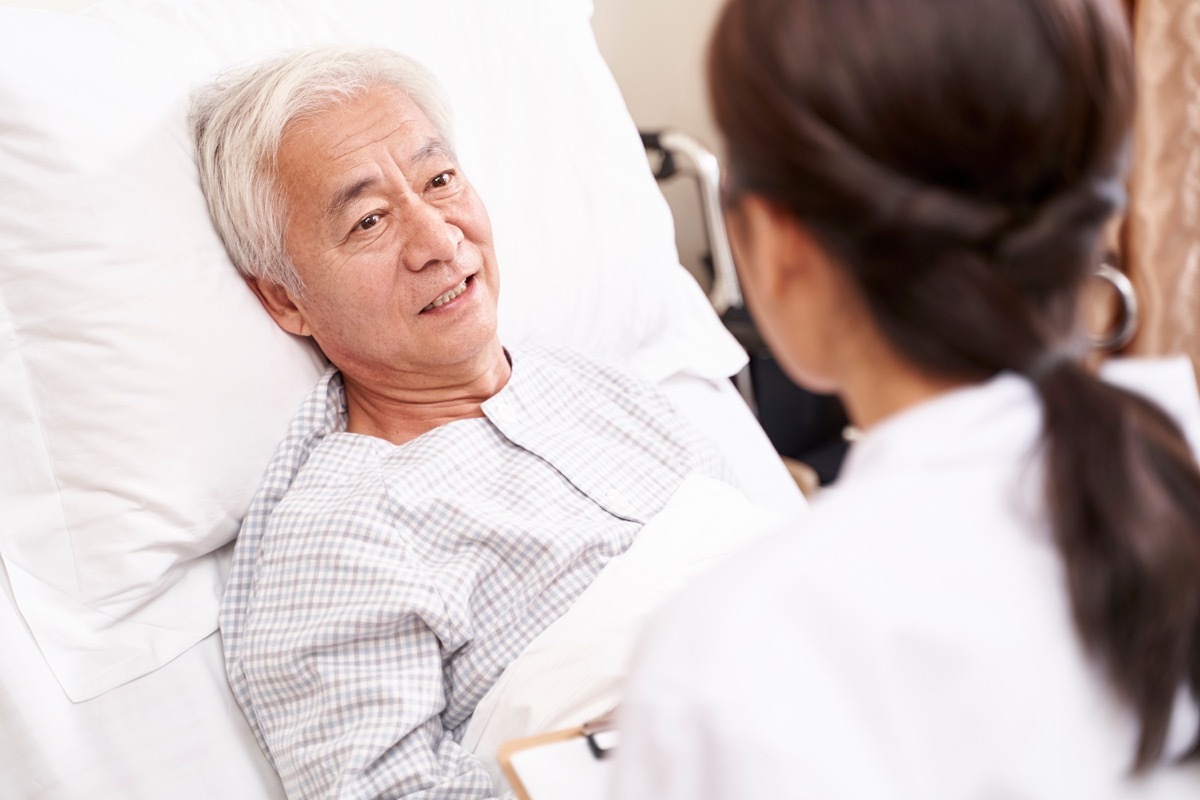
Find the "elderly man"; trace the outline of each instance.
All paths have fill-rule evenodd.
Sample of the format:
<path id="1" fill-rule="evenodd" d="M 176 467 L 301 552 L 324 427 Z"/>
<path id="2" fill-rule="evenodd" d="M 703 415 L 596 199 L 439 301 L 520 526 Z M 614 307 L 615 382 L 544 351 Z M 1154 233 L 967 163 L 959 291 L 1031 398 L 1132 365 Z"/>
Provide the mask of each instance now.
<path id="1" fill-rule="evenodd" d="M 333 365 L 306 401 L 274 460 L 241 530 L 221 617 L 231 687 L 292 797 L 366 797 L 483 798 L 498 794 L 479 762 L 457 743 L 477 703 L 530 641 L 559 617 L 693 472 L 725 476 L 722 460 L 650 386 L 572 354 L 536 349 L 506 352 L 495 332 L 498 274 L 487 211 L 456 161 L 447 112 L 432 80 L 408 58 L 378 50 L 318 50 L 292 54 L 221 81 L 196 96 L 192 120 L 202 181 L 214 221 L 235 263 L 280 328 L 315 341 Z"/>

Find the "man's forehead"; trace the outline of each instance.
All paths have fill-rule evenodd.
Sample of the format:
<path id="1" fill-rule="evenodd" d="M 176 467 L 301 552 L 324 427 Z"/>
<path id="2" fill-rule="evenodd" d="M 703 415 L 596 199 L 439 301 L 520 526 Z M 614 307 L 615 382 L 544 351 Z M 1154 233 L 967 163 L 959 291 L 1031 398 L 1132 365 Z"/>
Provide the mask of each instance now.
<path id="1" fill-rule="evenodd" d="M 356 154 L 382 143 L 402 148 L 392 156 L 421 161 L 431 156 L 450 154 L 450 149 L 432 123 L 416 103 L 398 87 L 378 86 L 354 97 L 327 105 L 295 120 L 285 128 L 280 148 L 280 161 L 304 162 L 313 160 L 331 162 L 353 159 Z"/>

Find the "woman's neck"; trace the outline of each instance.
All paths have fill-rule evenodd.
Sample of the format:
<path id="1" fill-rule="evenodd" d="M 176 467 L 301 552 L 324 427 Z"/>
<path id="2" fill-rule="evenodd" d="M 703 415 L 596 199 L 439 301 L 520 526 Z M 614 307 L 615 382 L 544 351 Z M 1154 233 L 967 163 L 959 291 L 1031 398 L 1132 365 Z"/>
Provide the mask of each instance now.
<path id="1" fill-rule="evenodd" d="M 858 356 L 847 360 L 840 382 L 839 394 L 854 425 L 864 431 L 896 413 L 954 389 L 969 384 L 971 380 L 934 375 L 918 368 L 881 340 L 863 341 Z"/>

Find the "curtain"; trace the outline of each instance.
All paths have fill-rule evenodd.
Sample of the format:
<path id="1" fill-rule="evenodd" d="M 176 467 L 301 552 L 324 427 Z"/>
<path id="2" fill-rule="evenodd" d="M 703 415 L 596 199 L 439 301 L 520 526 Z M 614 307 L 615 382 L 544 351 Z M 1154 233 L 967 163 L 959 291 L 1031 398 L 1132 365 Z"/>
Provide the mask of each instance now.
<path id="1" fill-rule="evenodd" d="M 1137 0 L 1132 4 L 1139 104 L 1135 118 L 1128 209 L 1121 236 L 1123 267 L 1135 284 L 1142 306 L 1142 324 L 1127 351 L 1141 356 L 1185 352 L 1200 366 L 1200 0 Z"/>

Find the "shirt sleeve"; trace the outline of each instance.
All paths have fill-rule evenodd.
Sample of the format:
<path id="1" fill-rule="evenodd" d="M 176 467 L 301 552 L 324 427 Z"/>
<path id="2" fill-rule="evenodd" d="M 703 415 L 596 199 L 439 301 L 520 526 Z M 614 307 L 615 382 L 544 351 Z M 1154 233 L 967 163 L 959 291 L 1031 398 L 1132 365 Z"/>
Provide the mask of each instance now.
<path id="1" fill-rule="evenodd" d="M 309 524 L 290 523 L 286 536 L 274 538 L 278 552 L 264 551 L 249 613 L 243 664 L 251 700 L 269 752 L 290 798 L 436 798 L 468 800 L 498 796 L 484 767 L 443 729 L 441 714 L 447 703 L 442 667 L 465 627 L 452 615 L 425 571 L 407 556 L 405 544 L 379 503 L 350 501 L 339 512 Z"/>

